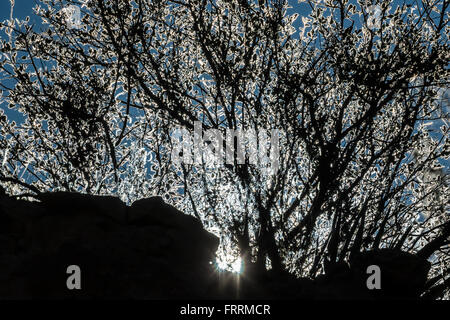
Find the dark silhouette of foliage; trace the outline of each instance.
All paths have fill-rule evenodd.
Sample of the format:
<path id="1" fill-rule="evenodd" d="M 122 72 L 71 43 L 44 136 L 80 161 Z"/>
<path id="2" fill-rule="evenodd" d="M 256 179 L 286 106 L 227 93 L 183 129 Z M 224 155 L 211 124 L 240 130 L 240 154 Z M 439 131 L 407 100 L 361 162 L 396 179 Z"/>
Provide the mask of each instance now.
<path id="1" fill-rule="evenodd" d="M 448 106 L 441 105 L 448 83 L 448 0 L 422 1 L 397 5 L 390 1 L 301 1 L 310 6 L 310 15 L 301 17 L 302 23 L 297 31 L 292 25 L 299 15 L 287 15 L 288 3 L 283 1 L 194 0 L 150 1 L 138 0 L 54 1 L 44 0 L 35 10 L 47 23 L 45 30 L 37 31 L 27 22 L 7 21 L 1 25 L 10 36 L 1 41 L 2 56 L 0 64 L 4 102 L 25 116 L 23 123 L 11 122 L 2 111 L 0 138 L 3 162 L 0 172 L 0 180 L 7 193 L 19 196 L 32 196 L 44 191 L 62 190 L 96 194 L 117 194 L 127 203 L 157 193 L 182 210 L 198 217 L 206 227 L 221 236 L 221 259 L 240 256 L 245 266 L 313 277 L 363 251 L 381 248 L 399 249 L 432 260 L 428 296 L 443 297 L 448 283 L 449 248 L 448 173 L 442 165 L 449 155 L 448 132 Z M 173 141 L 172 128 L 181 127 L 192 132 L 195 121 L 201 121 L 204 129 L 216 129 L 225 135 L 225 129 L 280 130 L 278 168 L 275 172 L 256 165 L 236 163 L 210 168 L 206 165 L 176 164 L 172 158 Z M 63 8 L 71 3 L 81 8 L 80 27 L 69 27 Z M 380 13 L 377 24 L 372 24 L 368 5 L 377 5 Z"/>

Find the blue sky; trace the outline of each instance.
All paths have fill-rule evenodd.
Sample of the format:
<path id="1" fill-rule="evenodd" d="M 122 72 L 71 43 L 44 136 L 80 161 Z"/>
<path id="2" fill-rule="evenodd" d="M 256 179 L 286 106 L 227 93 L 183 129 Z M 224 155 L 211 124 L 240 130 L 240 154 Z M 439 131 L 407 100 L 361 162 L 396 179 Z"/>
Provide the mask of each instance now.
<path id="1" fill-rule="evenodd" d="M 37 20 L 33 20 L 33 16 L 34 14 L 32 8 L 36 5 L 37 1 L 35 0 L 15 0 L 14 17 L 20 19 L 25 19 L 26 16 L 30 16 L 31 20 L 37 22 Z M 10 4 L 9 0 L 0 0 L 0 21 L 2 21 L 9 18 L 10 14 Z M 289 0 L 289 2 L 293 8 L 291 11 L 300 13 L 300 14 L 308 12 L 308 5 L 304 4 L 298 4 L 297 0 Z"/>
<path id="2" fill-rule="evenodd" d="M 36 5 L 36 1 L 34 0 L 15 0 L 14 13 L 14 17 L 19 19 L 23 19 L 27 16 L 30 16 L 30 18 L 34 15 L 33 12 L 32 8 Z M 0 20 L 2 21 L 9 18 L 10 14 L 10 4 L 9 0 L 0 0 Z"/>

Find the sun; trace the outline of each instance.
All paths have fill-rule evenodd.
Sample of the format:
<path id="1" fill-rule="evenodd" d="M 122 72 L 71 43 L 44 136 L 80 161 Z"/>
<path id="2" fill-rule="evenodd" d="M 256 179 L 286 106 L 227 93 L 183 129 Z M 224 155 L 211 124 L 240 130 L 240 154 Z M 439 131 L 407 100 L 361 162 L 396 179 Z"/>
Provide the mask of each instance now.
<path id="1" fill-rule="evenodd" d="M 230 271 L 234 273 L 240 274 L 243 270 L 242 265 L 242 261 L 241 257 L 235 257 L 230 255 L 222 256 L 222 257 L 218 255 L 216 259 L 215 264 L 218 270 L 221 271 Z"/>

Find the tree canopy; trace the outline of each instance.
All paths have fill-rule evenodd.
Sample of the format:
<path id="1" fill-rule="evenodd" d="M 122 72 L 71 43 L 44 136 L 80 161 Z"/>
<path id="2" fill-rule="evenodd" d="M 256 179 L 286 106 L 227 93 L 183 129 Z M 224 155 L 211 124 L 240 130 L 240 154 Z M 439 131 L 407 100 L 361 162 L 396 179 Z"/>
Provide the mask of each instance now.
<path id="1" fill-rule="evenodd" d="M 289 4 L 283 0 L 250 1 L 244 0 L 83 0 L 75 1 L 41 0 L 34 10 L 42 18 L 43 28 L 39 28 L 26 21 L 6 21 L 0 25 L 6 35 L 0 42 L 0 69 L 3 104 L 23 115 L 23 122 L 12 121 L 4 110 L 0 110 L 0 181 L 7 193 L 18 196 L 32 196 L 44 191 L 59 190 L 118 195 L 127 202 L 157 194 L 187 213 L 197 216 L 207 229 L 221 236 L 222 259 L 241 257 L 244 264 L 313 277 L 323 272 L 327 265 L 343 261 L 360 251 L 379 248 L 395 248 L 414 253 L 432 261 L 430 288 L 444 288 L 449 278 L 449 246 L 448 103 L 445 99 L 449 81 L 448 15 L 449 1 L 372 1 L 332 0 L 298 1 L 308 6 L 309 15 L 288 14 Z M 238 163 L 237 153 L 232 154 L 234 163 L 211 166 L 173 161 L 173 129 L 182 128 L 192 133 L 195 121 L 200 121 L 204 130 L 215 129 L 224 135 L 227 130 L 279 131 L 277 170 L 264 170 L 264 163 Z M 68 5 L 79 7 L 81 20 L 75 25 L 68 23 Z"/>

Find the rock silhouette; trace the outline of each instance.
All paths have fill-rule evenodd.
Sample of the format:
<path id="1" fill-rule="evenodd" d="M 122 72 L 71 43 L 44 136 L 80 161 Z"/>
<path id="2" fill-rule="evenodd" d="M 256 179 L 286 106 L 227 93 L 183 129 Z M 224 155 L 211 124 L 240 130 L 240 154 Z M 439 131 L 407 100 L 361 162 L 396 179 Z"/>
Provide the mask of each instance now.
<path id="1" fill-rule="evenodd" d="M 288 273 L 276 274 L 272 271 L 258 272 L 250 265 L 243 274 L 239 275 L 216 270 L 212 262 L 219 243 L 217 238 L 204 230 L 200 222 L 193 217 L 184 214 L 157 197 L 138 200 L 128 207 L 116 197 L 57 192 L 40 194 L 39 201 L 30 202 L 0 194 L 0 299 L 124 299 L 313 299 L 417 299 L 423 291 L 430 266 L 428 262 L 414 255 L 391 249 L 364 252 L 353 257 L 349 264 L 341 262 L 328 269 L 328 273 L 315 279 L 296 278 Z M 366 286 L 366 268 L 372 264 L 378 264 L 382 271 L 382 290 L 368 290 Z M 78 265 L 81 269 L 81 290 L 68 290 L 66 286 L 67 275 L 66 270 L 69 265 Z"/>

